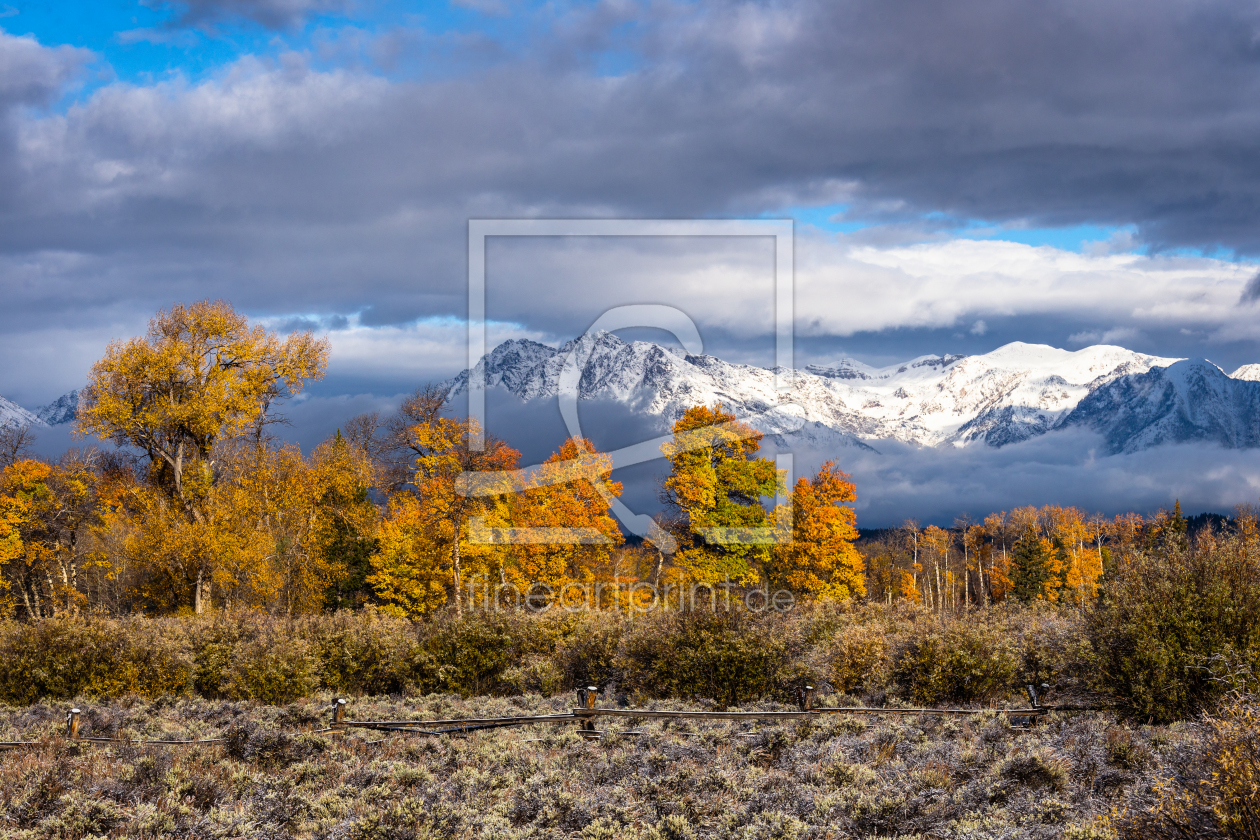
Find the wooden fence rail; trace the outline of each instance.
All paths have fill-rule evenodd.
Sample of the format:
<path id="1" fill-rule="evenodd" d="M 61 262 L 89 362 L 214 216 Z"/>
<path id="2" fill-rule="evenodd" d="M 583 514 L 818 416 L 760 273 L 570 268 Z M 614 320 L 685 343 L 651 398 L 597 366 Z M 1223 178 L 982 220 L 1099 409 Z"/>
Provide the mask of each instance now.
<path id="1" fill-rule="evenodd" d="M 307 734 L 332 733 L 336 738 L 353 728 L 394 733 L 405 733 L 431 736 L 465 734 L 476 731 L 541 724 L 576 723 L 578 734 L 587 739 L 599 739 L 604 733 L 594 727 L 599 717 L 669 720 L 768 721 L 811 719 L 830 714 L 913 716 L 927 715 L 954 716 L 997 714 L 1010 718 L 1012 723 L 1032 723 L 1042 716 L 1058 711 L 1102 711 L 1102 707 L 1041 705 L 1038 691 L 1031 685 L 1027 687 L 1031 707 L 1015 709 L 969 709 L 818 707 L 813 705 L 815 690 L 809 685 L 798 691 L 798 711 L 686 711 L 597 708 L 598 687 L 590 686 L 577 690 L 578 705 L 569 712 L 549 714 L 484 718 L 403 720 L 346 720 L 347 699 L 335 698 L 331 707 L 332 719 L 328 727 L 302 731 Z M 71 708 L 67 714 L 64 741 L 86 744 L 185 746 L 225 742 L 225 736 L 203 739 L 131 739 L 119 737 L 85 737 L 80 734 L 80 708 Z M 0 741 L 0 750 L 42 746 L 52 742 L 46 741 Z M 621 734 L 643 735 L 648 733 L 623 730 Z"/>

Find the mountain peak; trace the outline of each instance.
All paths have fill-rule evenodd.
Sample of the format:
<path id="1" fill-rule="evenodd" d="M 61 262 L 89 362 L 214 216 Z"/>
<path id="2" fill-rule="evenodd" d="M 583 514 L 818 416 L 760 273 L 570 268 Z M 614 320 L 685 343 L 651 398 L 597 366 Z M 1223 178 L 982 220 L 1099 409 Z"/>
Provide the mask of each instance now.
<path id="1" fill-rule="evenodd" d="M 1247 364 L 1236 369 L 1233 373 L 1229 374 L 1231 378 L 1239 380 L 1250 381 L 1260 381 L 1260 364 Z"/>
<path id="2" fill-rule="evenodd" d="M 663 430 L 692 405 L 721 403 L 741 417 L 760 418 L 785 403 L 800 405 L 806 422 L 798 433 L 782 433 L 786 440 L 804 440 L 810 447 L 867 446 L 863 441 L 896 440 L 922 446 L 965 445 L 976 441 L 998 447 L 1030 439 L 1086 417 L 1076 411 L 1087 398 L 1110 405 L 1138 377 L 1150 375 L 1179 393 L 1214 394 L 1208 401 L 1237 401 L 1240 392 L 1219 386 L 1224 380 L 1260 393 L 1260 386 L 1229 379 L 1210 362 L 1159 358 L 1105 344 L 1072 351 L 1041 344 L 1012 342 L 983 355 L 926 355 L 880 369 L 847 357 L 828 365 L 810 365 L 793 375 L 794 391 L 777 390 L 774 370 L 729 362 L 711 355 L 680 355 L 652 342 L 627 342 L 610 333 L 596 332 L 573 339 L 556 350 L 533 342 L 505 342 L 488 355 L 487 385 L 502 387 L 524 399 L 555 397 L 564 360 L 574 351 L 582 370 L 578 398 L 620 401 L 657 417 Z M 453 394 L 466 387 L 466 372 L 451 382 Z M 782 430 L 766 428 L 767 435 L 778 435 Z"/>
<path id="3" fill-rule="evenodd" d="M 74 421 L 77 417 L 77 411 L 80 391 L 76 389 L 60 397 L 51 403 L 37 408 L 35 414 L 42 422 L 50 426 L 62 425 Z"/>
<path id="4" fill-rule="evenodd" d="M 46 424 L 36 415 L 4 397 L 0 396 L 0 428 L 6 428 L 26 426 L 40 427 Z"/>

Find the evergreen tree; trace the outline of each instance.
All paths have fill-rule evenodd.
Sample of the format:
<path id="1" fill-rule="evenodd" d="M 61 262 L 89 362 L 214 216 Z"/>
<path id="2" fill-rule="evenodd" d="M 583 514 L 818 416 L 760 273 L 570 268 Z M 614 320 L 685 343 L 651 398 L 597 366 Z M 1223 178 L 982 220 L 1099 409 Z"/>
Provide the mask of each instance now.
<path id="1" fill-rule="evenodd" d="M 1188 523 L 1181 512 L 1179 498 L 1175 503 L 1174 511 L 1164 519 L 1159 529 L 1162 542 L 1171 549 L 1184 551 L 1189 549 L 1189 542 Z"/>
<path id="2" fill-rule="evenodd" d="M 1025 603 L 1035 599 L 1045 597 L 1047 584 L 1051 579 L 1050 557 L 1043 542 L 1030 526 L 1016 543 L 1011 556 L 1012 578 L 1012 593 L 1015 598 Z"/>

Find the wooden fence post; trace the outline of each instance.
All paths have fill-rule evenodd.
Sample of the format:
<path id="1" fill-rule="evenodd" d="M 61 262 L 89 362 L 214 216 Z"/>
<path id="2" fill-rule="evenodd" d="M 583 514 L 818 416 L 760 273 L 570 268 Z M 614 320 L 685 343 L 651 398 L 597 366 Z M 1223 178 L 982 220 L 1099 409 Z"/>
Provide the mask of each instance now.
<path id="1" fill-rule="evenodd" d="M 345 732 L 345 726 L 344 721 L 347 702 L 346 698 L 334 698 L 333 707 L 333 720 L 332 725 L 334 737 L 343 736 Z"/>
<path id="2" fill-rule="evenodd" d="M 815 688 L 811 685 L 807 685 L 798 689 L 798 704 L 801 711 L 807 712 L 812 711 L 815 692 Z"/>
<path id="3" fill-rule="evenodd" d="M 589 686 L 577 691 L 579 704 L 583 709 L 595 710 L 598 691 L 598 686 Z M 588 740 L 598 737 L 595 731 L 595 716 L 586 716 L 579 724 L 579 733 Z"/>
<path id="4" fill-rule="evenodd" d="M 80 725 L 79 716 L 81 712 L 78 708 L 73 708 L 68 711 L 66 722 L 67 724 L 67 739 L 77 742 L 80 738 L 79 731 Z"/>

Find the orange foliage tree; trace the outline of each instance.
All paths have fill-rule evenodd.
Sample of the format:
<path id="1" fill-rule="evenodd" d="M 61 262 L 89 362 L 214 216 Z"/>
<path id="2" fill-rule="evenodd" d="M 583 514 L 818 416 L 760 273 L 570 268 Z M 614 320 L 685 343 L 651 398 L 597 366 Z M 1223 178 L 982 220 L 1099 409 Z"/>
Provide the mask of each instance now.
<path id="1" fill-rule="evenodd" d="M 142 450 L 148 460 L 150 487 L 163 498 L 147 506 L 167 523 L 180 519 L 181 548 L 167 556 L 178 556 L 194 580 L 192 595 L 193 610 L 200 613 L 208 603 L 208 588 L 219 561 L 216 543 L 206 533 L 216 513 L 210 509 L 217 494 L 212 492 L 219 477 L 215 458 L 216 444 L 254 429 L 259 439 L 274 401 L 298 393 L 306 380 L 323 376 L 329 345 L 305 332 L 282 338 L 259 327 L 253 327 L 226 302 L 201 301 L 188 306 L 178 304 L 154 317 L 145 337 L 111 343 L 104 357 L 94 365 L 82 395 L 76 423 L 77 433 L 94 435 Z"/>
<path id="2" fill-rule="evenodd" d="M 381 549 L 372 559 L 373 573 L 367 578 L 390 610 L 403 614 L 419 614 L 449 600 L 457 614 L 463 614 L 465 576 L 489 577 L 491 562 L 503 553 L 492 551 L 492 544 L 469 541 L 469 523 L 475 517 L 483 519 L 489 528 L 508 524 L 510 495 L 517 485 L 505 474 L 516 469 L 521 454 L 501 440 L 485 434 L 483 449 L 474 449 L 469 443 L 481 433 L 473 418 L 464 421 L 434 414 L 407 429 L 409 445 L 416 453 L 414 478 L 415 498 L 410 500 L 394 495 L 381 530 Z M 460 477 L 479 473 L 484 480 L 481 484 Z M 436 599 L 440 580 L 445 597 Z"/>
<path id="3" fill-rule="evenodd" d="M 620 496 L 621 484 L 610 480 L 612 465 L 611 457 L 596 450 L 589 440 L 571 437 L 523 482 L 521 490 L 512 496 L 510 516 L 514 527 L 537 529 L 571 529 L 582 542 L 548 542 L 544 531 L 539 541 L 519 541 L 512 545 L 507 563 L 500 570 L 500 585 L 510 585 L 516 592 L 525 593 L 535 587 L 539 598 L 545 601 L 563 592 L 568 583 L 592 584 L 624 538 L 609 511 L 609 503 L 597 490 L 592 479 L 600 479 L 611 496 Z M 568 599 L 579 597 L 576 589 Z"/>
<path id="4" fill-rule="evenodd" d="M 776 545 L 767 569 L 768 583 L 819 599 L 840 600 L 866 595 L 862 558 L 853 545 L 858 536 L 854 511 L 841 503 L 856 501 L 855 487 L 833 461 L 826 461 L 812 478 L 800 478 L 791 494 L 792 542 Z"/>

